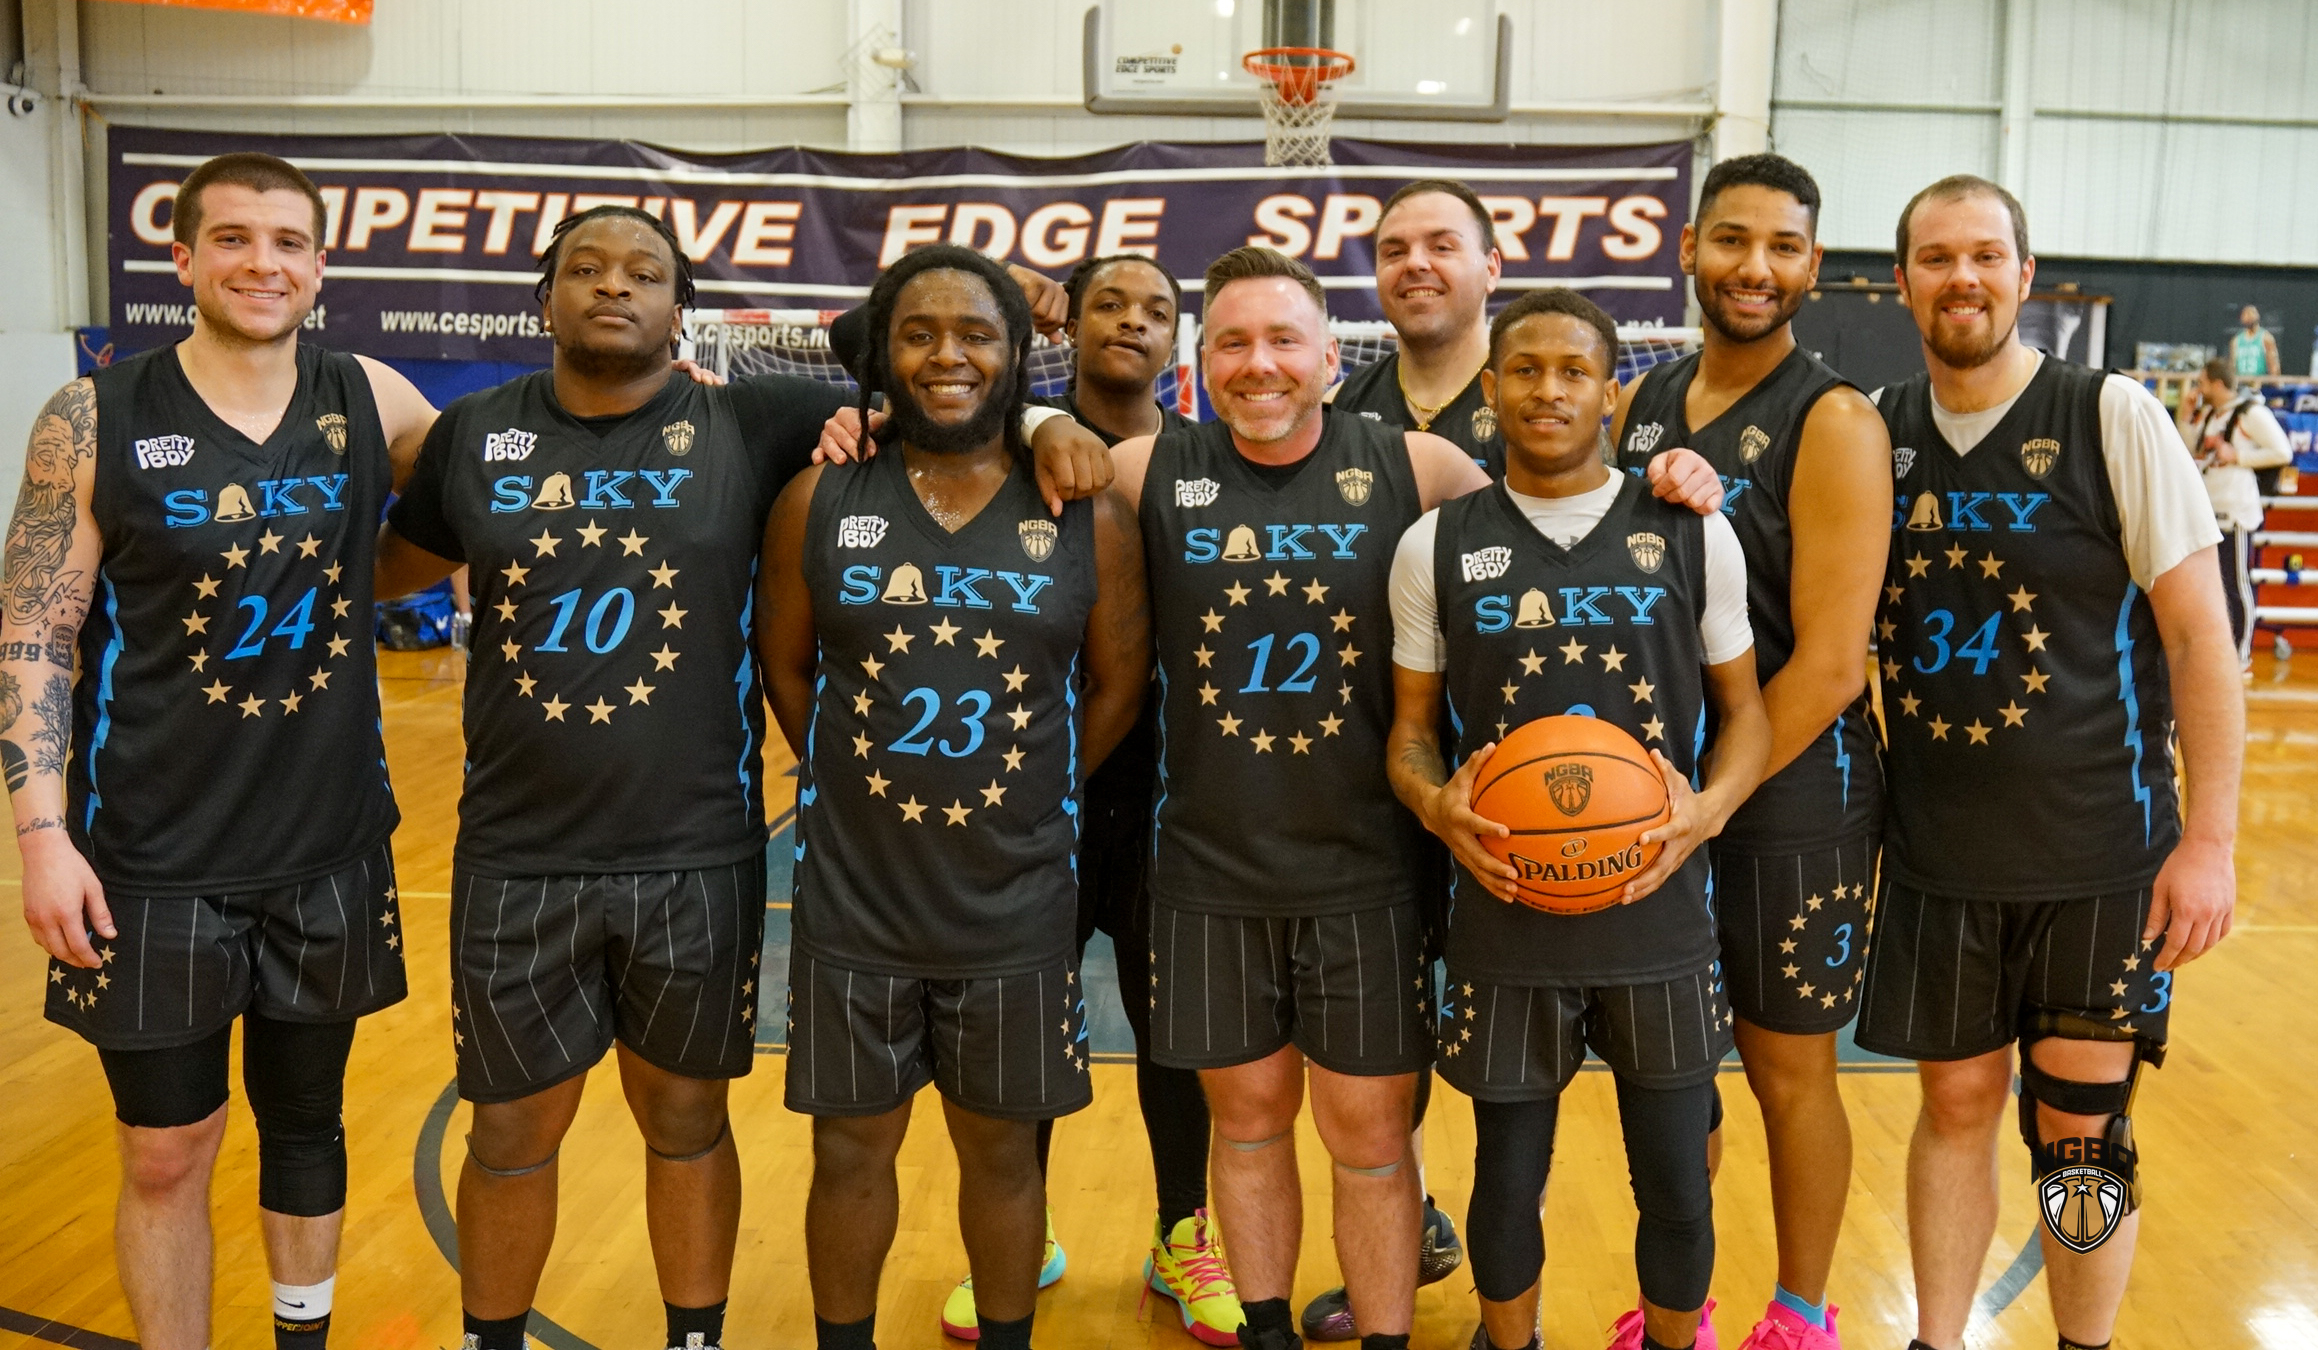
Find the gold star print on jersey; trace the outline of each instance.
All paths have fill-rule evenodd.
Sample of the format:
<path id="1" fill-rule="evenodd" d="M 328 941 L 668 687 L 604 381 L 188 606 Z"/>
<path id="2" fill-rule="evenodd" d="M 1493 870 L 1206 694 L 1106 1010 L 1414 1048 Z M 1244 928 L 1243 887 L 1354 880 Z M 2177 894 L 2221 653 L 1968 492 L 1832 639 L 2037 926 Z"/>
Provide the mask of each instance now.
<path id="1" fill-rule="evenodd" d="M 810 729 L 799 772 L 797 878 L 792 920 L 794 949 L 844 968 L 924 978 L 1014 974 L 1068 959 L 1075 937 L 1074 855 L 1083 760 L 1081 647 L 1096 593 L 1091 503 L 1073 503 L 1059 520 L 1046 512 L 1027 469 L 1018 468 L 974 517 L 952 532 L 925 512 L 898 453 L 821 472 L 810 510 L 803 555 L 819 654 Z"/>
<path id="2" fill-rule="evenodd" d="M 361 621 L 352 618 L 354 603 L 334 583 L 345 574 L 342 562 L 322 552 L 322 540 L 308 530 L 266 579 L 264 590 L 225 592 L 239 580 L 257 581 L 252 573 L 221 567 L 223 580 L 208 570 L 190 584 L 189 610 L 180 621 L 191 649 L 184 658 L 192 672 L 210 676 L 197 707 L 229 706 L 239 719 L 297 716 L 310 697 L 324 697 L 330 692 L 334 662 L 343 665 L 357 642 L 369 646 L 367 601 Z M 269 528 L 256 539 L 260 554 L 280 554 L 285 535 Z M 246 550 L 231 544 L 218 552 L 221 559 Z"/>
<path id="3" fill-rule="evenodd" d="M 496 644 L 509 681 L 520 697 L 538 702 L 541 720 L 573 726 L 610 725 L 616 712 L 650 706 L 657 686 L 649 680 L 653 671 L 671 669 L 682 651 L 671 643 L 682 640 L 683 610 L 677 583 L 683 573 L 662 554 L 646 554 L 652 538 L 633 531 L 625 538 L 636 546 L 588 558 L 583 551 L 602 548 L 606 530 L 592 518 L 569 533 L 547 526 L 522 543 L 531 561 L 510 560 L 478 596 L 478 644 Z M 616 688 L 617 700 L 600 692 L 584 706 L 562 697 L 572 690 L 556 686 L 557 657 L 573 657 L 582 652 L 623 660 L 633 666 L 633 680 Z M 605 683 L 600 661 L 578 667 L 591 688 Z M 658 651 L 646 651 L 639 635 L 657 636 Z M 597 591 L 568 582 L 615 583 Z M 584 721 L 564 715 L 575 706 L 589 714 Z M 632 672 L 624 665 L 613 671 L 612 680 Z M 567 544 L 577 545 L 572 553 L 558 557 Z"/>

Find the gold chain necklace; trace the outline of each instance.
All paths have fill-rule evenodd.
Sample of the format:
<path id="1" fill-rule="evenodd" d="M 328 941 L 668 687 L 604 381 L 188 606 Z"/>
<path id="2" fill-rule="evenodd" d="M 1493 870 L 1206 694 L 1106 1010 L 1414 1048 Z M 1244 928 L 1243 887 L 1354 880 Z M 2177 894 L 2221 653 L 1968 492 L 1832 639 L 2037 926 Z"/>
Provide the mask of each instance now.
<path id="1" fill-rule="evenodd" d="M 1405 377 L 1405 366 L 1396 360 L 1395 365 L 1396 380 L 1405 403 L 1416 416 L 1415 430 L 1428 431 L 1431 422 L 1443 409 L 1456 400 L 1457 394 L 1438 404 L 1428 406 L 1417 401 L 1407 387 Z M 1460 388 L 1459 395 L 1464 391 Z"/>

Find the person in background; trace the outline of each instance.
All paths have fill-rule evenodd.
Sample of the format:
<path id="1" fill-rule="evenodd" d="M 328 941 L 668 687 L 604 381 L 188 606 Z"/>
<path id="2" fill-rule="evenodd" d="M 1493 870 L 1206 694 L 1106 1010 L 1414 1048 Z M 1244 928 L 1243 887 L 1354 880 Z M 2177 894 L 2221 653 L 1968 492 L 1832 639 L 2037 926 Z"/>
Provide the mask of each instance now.
<path id="1" fill-rule="evenodd" d="M 2250 672 L 2254 601 L 2251 535 L 2262 526 L 2264 487 L 2256 471 L 2276 469 L 2292 462 L 2292 448 L 2283 428 L 2257 391 L 2236 388 L 2231 362 L 2218 357 L 2204 363 L 2191 398 L 2184 400 L 2180 426 L 2200 469 L 2222 537 L 2219 555 L 2226 602 L 2241 669 Z"/>
<path id="2" fill-rule="evenodd" d="M 2241 329 L 2232 334 L 2230 341 L 2231 361 L 2235 374 L 2241 377 L 2275 375 L 2283 372 L 2275 335 L 2262 327 L 2259 307 L 2248 303 L 2240 310 Z"/>

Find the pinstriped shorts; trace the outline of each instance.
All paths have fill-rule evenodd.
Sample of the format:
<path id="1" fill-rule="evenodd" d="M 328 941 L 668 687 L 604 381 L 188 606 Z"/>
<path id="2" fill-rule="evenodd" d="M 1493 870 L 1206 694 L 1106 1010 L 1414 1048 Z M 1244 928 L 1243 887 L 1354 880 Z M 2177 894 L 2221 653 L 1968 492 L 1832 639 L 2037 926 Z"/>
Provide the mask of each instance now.
<path id="1" fill-rule="evenodd" d="M 1430 963 L 1424 946 L 1420 908 L 1414 901 L 1351 914 L 1303 918 L 1260 918 L 1193 913 L 1152 901 L 1151 1057 L 1168 1068 L 1213 1069 L 1254 1062 L 1292 1043 L 1311 1061 L 1333 1072 L 1369 1077 L 1413 1073 L 1432 1061 Z"/>
<path id="2" fill-rule="evenodd" d="M 1954 900 L 1890 882 L 1878 902 L 1855 1039 L 1864 1049 L 1923 1062 L 1971 1058 L 2011 1045 L 2039 1012 L 2066 1013 L 2123 1029 L 2162 1045 L 2167 1035 L 2174 975 L 2152 969 L 2162 939 L 2142 940 L 2151 894 L 2149 888 L 2069 901 Z"/>
<path id="3" fill-rule="evenodd" d="M 1869 887 L 1873 884 L 1879 839 L 1870 835 L 1806 853 L 1759 856 L 1714 849 L 1715 884 L 1713 902 L 1729 1001 L 1738 1015 L 1756 1026 L 1786 1035 L 1835 1033 L 1858 1012 L 1856 984 L 1862 979 L 1868 944 Z"/>
<path id="4" fill-rule="evenodd" d="M 929 1083 L 962 1109 L 998 1120 L 1030 1121 L 1053 1119 L 1091 1105 L 1085 1001 L 1075 956 L 1042 970 L 1012 976 L 930 980 L 853 971 L 791 950 L 785 1103 L 792 1111 L 819 1117 L 879 1116 L 902 1106 Z"/>
<path id="5" fill-rule="evenodd" d="M 717 1079 L 745 1076 L 753 1064 L 766 883 L 762 856 L 756 854 L 730 865 L 676 872 L 494 879 L 454 868 L 452 899 L 452 1013 L 460 1095 L 486 1104 L 520 1099 L 587 1071 L 608 1052 L 615 1039 L 654 1066 L 688 1078 Z"/>
<path id="6" fill-rule="evenodd" d="M 1732 1020 L 1714 969 L 1649 984 L 1582 987 L 1514 986 L 1462 978 L 1452 966 L 1442 1002 L 1440 1074 L 1453 1085 L 1475 1099 L 1496 1102 L 1535 1101 L 1557 1096 L 1577 1074 L 1589 1047 L 1622 1080 L 1651 1089 L 1683 1088 L 1711 1080 L 1733 1043 Z"/>
<path id="7" fill-rule="evenodd" d="M 214 896 L 141 898 L 111 892 L 106 899 L 119 936 L 90 939 L 103 963 L 93 970 L 50 960 L 44 1015 L 102 1049 L 127 1051 L 193 1045 L 250 1010 L 280 1021 L 315 1023 L 351 1020 L 399 1002 L 407 993 L 391 846 L 383 840 L 359 859 L 324 877 L 267 889 Z"/>

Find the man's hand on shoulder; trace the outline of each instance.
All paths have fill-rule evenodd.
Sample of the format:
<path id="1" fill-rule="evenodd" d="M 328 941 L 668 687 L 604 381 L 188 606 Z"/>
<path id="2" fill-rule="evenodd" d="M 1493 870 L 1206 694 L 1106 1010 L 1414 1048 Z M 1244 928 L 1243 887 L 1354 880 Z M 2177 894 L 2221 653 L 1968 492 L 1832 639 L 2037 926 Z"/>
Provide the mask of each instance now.
<path id="1" fill-rule="evenodd" d="M 1677 447 L 1659 453 L 1650 460 L 1647 470 L 1647 480 L 1655 497 L 1689 508 L 1699 515 L 1708 515 L 1720 509 L 1725 493 L 1719 475 L 1702 455 L 1685 447 Z"/>
<path id="2" fill-rule="evenodd" d="M 1032 434 L 1030 445 L 1039 492 L 1052 514 L 1060 516 L 1066 502 L 1094 496 L 1110 486 L 1116 474 L 1110 451 L 1099 436 L 1066 415 L 1044 417 Z"/>

